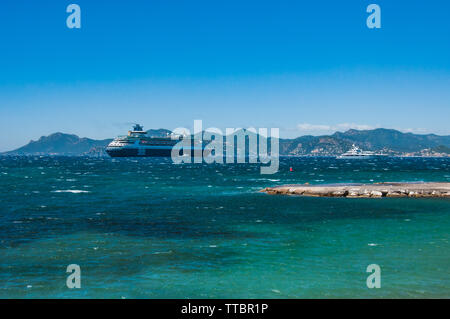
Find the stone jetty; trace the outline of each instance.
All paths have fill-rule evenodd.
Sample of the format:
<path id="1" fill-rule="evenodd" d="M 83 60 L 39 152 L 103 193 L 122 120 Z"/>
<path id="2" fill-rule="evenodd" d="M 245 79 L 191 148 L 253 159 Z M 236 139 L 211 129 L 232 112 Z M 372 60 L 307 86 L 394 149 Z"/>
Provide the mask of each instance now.
<path id="1" fill-rule="evenodd" d="M 294 185 L 286 185 L 266 188 L 260 191 L 269 194 L 295 195 L 323 197 L 367 198 L 380 198 L 384 197 L 399 198 L 403 197 L 420 198 L 428 197 L 433 198 L 450 198 L 450 183 L 437 182 L 421 183 L 406 183 L 384 182 L 386 183 L 362 184 L 335 184 L 313 185 L 306 184 Z"/>

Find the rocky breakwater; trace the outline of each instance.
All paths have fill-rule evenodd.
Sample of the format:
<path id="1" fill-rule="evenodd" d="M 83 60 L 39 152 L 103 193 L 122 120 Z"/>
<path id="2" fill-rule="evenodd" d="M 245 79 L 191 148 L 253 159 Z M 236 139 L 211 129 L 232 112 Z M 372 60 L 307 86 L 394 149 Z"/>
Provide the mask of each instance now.
<path id="1" fill-rule="evenodd" d="M 380 198 L 385 197 L 398 198 L 402 197 L 421 198 L 427 197 L 434 198 L 450 198 L 450 183 L 433 182 L 429 183 L 400 183 L 389 182 L 385 183 L 363 184 L 337 184 L 315 185 L 302 184 L 298 185 L 286 185 L 274 187 L 268 187 L 260 191 L 270 194 L 296 195 L 322 197 L 368 198 Z"/>

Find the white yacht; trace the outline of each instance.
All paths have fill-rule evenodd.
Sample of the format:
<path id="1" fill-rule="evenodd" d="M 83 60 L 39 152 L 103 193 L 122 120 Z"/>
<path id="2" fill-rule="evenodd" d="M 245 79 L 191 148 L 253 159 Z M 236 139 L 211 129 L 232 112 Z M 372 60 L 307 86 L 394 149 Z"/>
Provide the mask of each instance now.
<path id="1" fill-rule="evenodd" d="M 376 154 L 375 152 L 369 151 L 364 151 L 354 144 L 353 144 L 351 149 L 337 157 L 339 159 L 361 159 L 374 158 L 380 156 L 385 156 L 385 154 Z"/>

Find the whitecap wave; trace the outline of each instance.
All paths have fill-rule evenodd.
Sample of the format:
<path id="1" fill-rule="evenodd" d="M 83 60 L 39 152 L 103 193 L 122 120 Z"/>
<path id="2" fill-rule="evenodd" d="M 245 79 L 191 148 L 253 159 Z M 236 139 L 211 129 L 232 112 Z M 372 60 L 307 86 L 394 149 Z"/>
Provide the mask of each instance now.
<path id="1" fill-rule="evenodd" d="M 76 194 L 81 193 L 90 193 L 90 191 L 82 190 L 56 190 L 51 192 L 58 193 L 72 193 Z"/>

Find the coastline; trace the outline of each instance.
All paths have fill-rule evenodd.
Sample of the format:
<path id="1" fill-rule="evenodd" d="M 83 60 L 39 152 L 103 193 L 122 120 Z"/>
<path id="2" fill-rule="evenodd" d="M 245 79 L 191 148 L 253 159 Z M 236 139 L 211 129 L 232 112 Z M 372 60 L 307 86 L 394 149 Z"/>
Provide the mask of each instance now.
<path id="1" fill-rule="evenodd" d="M 311 185 L 307 184 L 295 185 L 286 185 L 274 187 L 268 187 L 260 191 L 272 195 L 297 195 L 317 197 L 333 197 L 356 198 L 380 198 L 384 197 L 397 198 L 405 197 L 416 198 L 450 198 L 450 183 L 442 182 L 414 183 L 407 183 L 385 182 L 384 183 L 366 184 L 333 184 Z"/>

